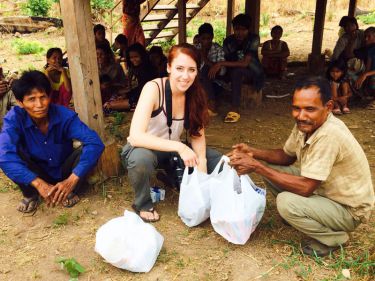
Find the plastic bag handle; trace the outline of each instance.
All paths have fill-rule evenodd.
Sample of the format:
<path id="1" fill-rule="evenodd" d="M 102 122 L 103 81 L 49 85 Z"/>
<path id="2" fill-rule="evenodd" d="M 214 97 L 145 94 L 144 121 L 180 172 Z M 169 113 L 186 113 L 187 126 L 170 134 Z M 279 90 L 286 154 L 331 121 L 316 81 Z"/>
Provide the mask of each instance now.
<path id="1" fill-rule="evenodd" d="M 230 161 L 229 157 L 228 157 L 225 155 L 223 155 L 219 161 L 211 174 L 213 176 L 214 176 L 219 174 L 219 170 L 222 164 L 224 163 L 228 164 Z"/>

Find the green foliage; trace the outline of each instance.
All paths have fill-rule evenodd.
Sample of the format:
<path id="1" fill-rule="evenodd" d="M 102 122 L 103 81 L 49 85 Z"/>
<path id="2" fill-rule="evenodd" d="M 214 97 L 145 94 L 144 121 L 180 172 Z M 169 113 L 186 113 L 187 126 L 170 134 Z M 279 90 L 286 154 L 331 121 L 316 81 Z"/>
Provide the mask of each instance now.
<path id="1" fill-rule="evenodd" d="M 77 262 L 75 258 L 67 258 L 61 257 L 57 259 L 56 262 L 60 264 L 61 268 L 62 269 L 66 269 L 69 274 L 70 278 L 69 281 L 74 281 L 78 280 L 79 273 L 80 274 L 85 272 L 85 268 Z"/>
<path id="2" fill-rule="evenodd" d="M 64 213 L 59 215 L 53 222 L 53 226 L 55 227 L 59 227 L 65 225 L 67 225 L 69 217 L 68 213 L 64 212 Z"/>
<path id="3" fill-rule="evenodd" d="M 97 10 L 105 10 L 113 8 L 114 4 L 114 0 L 91 0 L 90 2 L 92 9 Z"/>
<path id="4" fill-rule="evenodd" d="M 40 43 L 36 41 L 28 41 L 23 39 L 17 38 L 19 39 L 16 39 L 11 42 L 11 46 L 15 49 L 17 54 L 22 55 L 33 54 L 37 54 L 43 51 L 44 51 L 44 49 Z"/>
<path id="5" fill-rule="evenodd" d="M 268 27 L 270 20 L 270 15 L 266 13 L 262 13 L 264 14 L 261 14 L 260 22 L 260 26 L 263 27 Z"/>
<path id="6" fill-rule="evenodd" d="M 27 14 L 33 16 L 40 16 L 45 17 L 47 16 L 52 4 L 51 0 L 27 0 L 26 6 Z"/>
<path id="7" fill-rule="evenodd" d="M 369 25 L 370 24 L 374 24 L 375 22 L 375 11 L 373 12 L 365 15 L 361 15 L 357 16 L 357 20 L 358 19 L 365 24 Z"/>

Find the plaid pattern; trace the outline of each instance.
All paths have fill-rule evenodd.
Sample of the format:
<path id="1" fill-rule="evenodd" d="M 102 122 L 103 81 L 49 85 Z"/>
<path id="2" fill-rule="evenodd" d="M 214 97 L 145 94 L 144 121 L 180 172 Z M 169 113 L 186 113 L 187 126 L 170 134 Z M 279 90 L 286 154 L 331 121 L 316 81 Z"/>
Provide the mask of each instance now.
<path id="1" fill-rule="evenodd" d="M 357 141 L 343 122 L 330 114 L 325 123 L 315 131 L 313 135 L 305 142 L 305 134 L 299 131 L 296 125 L 284 146 L 285 153 L 291 156 L 295 156 L 300 164 L 301 170 L 301 176 L 322 181 L 320 186 L 315 190 L 315 194 L 321 195 L 347 207 L 349 211 L 356 220 L 366 221 L 369 218 L 371 210 L 374 206 L 375 200 L 369 165 L 364 152 Z"/>

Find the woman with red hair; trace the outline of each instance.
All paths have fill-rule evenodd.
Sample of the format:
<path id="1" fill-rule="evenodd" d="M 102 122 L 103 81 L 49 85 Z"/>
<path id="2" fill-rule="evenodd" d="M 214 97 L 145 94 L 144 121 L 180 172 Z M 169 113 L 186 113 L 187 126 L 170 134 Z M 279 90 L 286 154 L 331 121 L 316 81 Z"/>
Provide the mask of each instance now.
<path id="1" fill-rule="evenodd" d="M 173 164 L 191 167 L 196 167 L 203 172 L 212 172 L 221 157 L 220 153 L 212 149 L 206 148 L 205 133 L 205 128 L 208 122 L 208 113 L 206 96 L 197 76 L 200 63 L 198 54 L 195 48 L 189 44 L 181 44 L 172 47 L 169 53 L 167 69 L 169 76 L 155 79 L 145 84 L 140 96 L 131 124 L 128 142 L 124 147 L 121 154 L 122 162 L 127 169 L 130 183 L 135 192 L 135 200 L 133 207 L 144 221 L 150 222 L 159 221 L 159 215 L 154 209 L 150 194 L 150 179 L 156 168 L 173 169 L 185 167 L 177 167 Z M 181 142 L 180 137 L 184 129 L 191 142 L 191 147 Z"/>

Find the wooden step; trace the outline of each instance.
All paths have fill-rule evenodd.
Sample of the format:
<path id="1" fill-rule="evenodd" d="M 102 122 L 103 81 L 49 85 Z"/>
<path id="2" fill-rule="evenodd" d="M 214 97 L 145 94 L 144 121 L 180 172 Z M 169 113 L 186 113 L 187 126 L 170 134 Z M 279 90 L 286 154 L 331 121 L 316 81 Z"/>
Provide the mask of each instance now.
<path id="1" fill-rule="evenodd" d="M 178 32 L 178 30 L 176 29 L 173 30 L 160 32 L 155 38 L 162 38 L 171 37 L 173 38 Z M 149 35 L 151 34 L 145 34 L 145 39 L 148 39 L 153 38 Z"/>
<path id="2" fill-rule="evenodd" d="M 159 30 L 159 24 L 162 24 L 160 23 L 156 23 L 152 24 L 142 25 L 142 27 L 144 31 L 148 31 Z M 178 22 L 176 21 L 172 21 L 174 22 L 169 22 L 163 29 L 178 28 Z"/>
<path id="3" fill-rule="evenodd" d="M 167 15 L 147 15 L 143 20 L 143 22 L 158 21 L 174 20 L 178 20 L 178 15 L 176 15 L 171 19 L 169 19 Z M 186 17 L 187 19 L 191 19 L 192 17 L 191 15 L 187 14 Z"/>
<path id="4" fill-rule="evenodd" d="M 175 5 L 158 5 L 154 6 L 153 10 L 177 10 L 177 6 Z M 199 9 L 200 7 L 199 5 L 195 4 L 187 4 L 186 7 L 186 9 Z"/>

